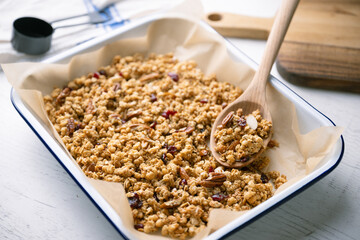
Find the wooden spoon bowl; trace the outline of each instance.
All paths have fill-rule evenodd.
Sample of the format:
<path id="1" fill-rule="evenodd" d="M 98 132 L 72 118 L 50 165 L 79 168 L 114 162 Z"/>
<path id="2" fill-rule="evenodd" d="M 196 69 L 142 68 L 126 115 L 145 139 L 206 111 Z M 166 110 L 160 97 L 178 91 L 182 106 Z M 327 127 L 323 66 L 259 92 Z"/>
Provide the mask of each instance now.
<path id="1" fill-rule="evenodd" d="M 212 128 L 210 140 L 210 149 L 215 159 L 222 165 L 226 167 L 237 168 L 245 167 L 250 164 L 259 157 L 259 156 L 266 148 L 271 139 L 271 135 L 263 141 L 263 145 L 260 151 L 250 157 L 248 161 L 244 162 L 235 162 L 234 164 L 230 165 L 226 162 L 220 160 L 220 154 L 215 149 L 216 144 L 214 136 L 215 132 L 222 121 L 231 111 L 237 112 L 236 111 L 241 108 L 245 116 L 251 114 L 254 110 L 259 110 L 262 118 L 271 121 L 271 115 L 266 100 L 266 88 L 267 80 L 270 74 L 271 69 L 284 38 L 293 15 L 298 4 L 299 0 L 283 0 L 276 17 L 266 45 L 265 51 L 258 69 L 251 83 L 242 95 L 229 105 L 219 114 L 214 123 Z"/>
<path id="2" fill-rule="evenodd" d="M 214 149 L 216 145 L 214 136 L 218 126 L 222 124 L 223 119 L 232 111 L 236 112 L 240 107 L 243 111 L 243 115 L 247 115 L 251 114 L 254 110 L 259 110 L 262 118 L 267 120 L 271 122 L 272 121 L 270 112 L 266 103 L 265 99 L 265 95 L 260 95 L 252 94 L 257 91 L 245 91 L 240 97 L 230 104 L 221 112 L 216 119 L 212 128 L 210 142 L 210 148 L 215 159 L 222 165 L 226 167 L 239 168 L 245 167 L 250 164 L 259 157 L 259 156 L 266 148 L 272 136 L 271 131 L 267 139 L 263 139 L 263 146 L 260 151 L 255 154 L 251 156 L 249 160 L 245 162 L 241 162 L 237 161 L 231 165 L 225 162 L 220 160 L 221 158 L 220 154 Z M 253 95 L 249 97 L 248 94 Z"/>

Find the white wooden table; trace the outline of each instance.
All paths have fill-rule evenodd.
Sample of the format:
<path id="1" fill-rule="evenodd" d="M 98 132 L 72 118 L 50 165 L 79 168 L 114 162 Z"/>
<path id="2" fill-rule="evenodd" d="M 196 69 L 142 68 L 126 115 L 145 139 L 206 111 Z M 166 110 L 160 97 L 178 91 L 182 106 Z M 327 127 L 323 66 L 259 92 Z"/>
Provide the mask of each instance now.
<path id="1" fill-rule="evenodd" d="M 21 118 L 10 103 L 10 86 L 1 72 L 0 74 L 0 225 L 0 239 L 122 239 L 118 233 L 98 210 L 69 176 Z M 339 166 L 322 180 L 300 194 L 253 223 L 229 237 L 228 239 L 332 239 L 337 240 L 360 239 L 360 137 L 360 95 L 342 92 L 327 91 L 300 87 L 287 83 L 273 68 L 273 74 L 340 126 L 344 126 L 345 154 Z M 231 41 L 256 61 L 259 62 L 265 45 L 265 41 L 231 39 Z"/>

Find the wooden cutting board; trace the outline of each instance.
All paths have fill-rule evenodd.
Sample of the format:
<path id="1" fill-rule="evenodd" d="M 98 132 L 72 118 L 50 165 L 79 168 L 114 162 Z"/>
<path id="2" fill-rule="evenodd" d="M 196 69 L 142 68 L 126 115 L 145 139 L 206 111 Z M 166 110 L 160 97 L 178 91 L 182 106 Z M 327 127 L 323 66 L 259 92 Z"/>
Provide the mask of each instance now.
<path id="1" fill-rule="evenodd" d="M 280 74 L 287 80 L 295 84 L 300 85 L 319 88 L 360 92 L 360 0 L 302 0 L 299 5 L 279 53 L 277 60 L 277 67 Z M 266 39 L 269 33 L 273 20 L 270 18 L 257 18 L 226 13 L 211 13 L 206 16 L 207 22 L 221 34 L 228 37 L 240 37 L 260 39 Z"/>

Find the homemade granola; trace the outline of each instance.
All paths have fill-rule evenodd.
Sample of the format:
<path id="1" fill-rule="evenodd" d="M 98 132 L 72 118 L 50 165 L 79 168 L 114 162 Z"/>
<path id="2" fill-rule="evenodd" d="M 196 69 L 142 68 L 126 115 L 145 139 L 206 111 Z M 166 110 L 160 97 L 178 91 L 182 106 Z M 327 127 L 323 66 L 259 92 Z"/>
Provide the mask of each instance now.
<path id="1" fill-rule="evenodd" d="M 232 165 L 236 162 L 247 162 L 251 157 L 264 149 L 263 140 L 269 138 L 272 130 L 272 123 L 261 116 L 259 109 L 246 116 L 243 115 L 243 109 L 238 109 L 236 113 L 233 111 L 229 112 L 222 122 L 217 128 L 214 135 L 216 145 L 215 149 L 220 155 L 220 160 L 229 164 Z"/>
<path id="2" fill-rule="evenodd" d="M 194 235 L 206 226 L 210 210 L 214 208 L 222 208 L 234 210 L 246 210 L 256 206 L 273 195 L 274 188 L 286 181 L 286 177 L 275 171 L 264 173 L 260 170 L 267 166 L 270 160 L 264 155 L 245 169 L 225 169 L 217 164 L 211 154 L 207 144 L 213 122 L 222 109 L 242 93 L 241 89 L 225 82 L 218 82 L 215 75 L 206 76 L 198 69 L 193 61 L 179 62 L 172 54 L 160 55 L 152 54 L 146 59 L 137 54 L 124 57 L 116 56 L 111 65 L 101 68 L 96 72 L 75 79 L 62 89 L 56 88 L 50 95 L 44 97 L 45 107 L 49 117 L 68 150 L 88 177 L 110 181 L 121 182 L 124 186 L 133 215 L 135 229 L 149 233 L 160 230 L 163 235 L 183 239 Z"/>

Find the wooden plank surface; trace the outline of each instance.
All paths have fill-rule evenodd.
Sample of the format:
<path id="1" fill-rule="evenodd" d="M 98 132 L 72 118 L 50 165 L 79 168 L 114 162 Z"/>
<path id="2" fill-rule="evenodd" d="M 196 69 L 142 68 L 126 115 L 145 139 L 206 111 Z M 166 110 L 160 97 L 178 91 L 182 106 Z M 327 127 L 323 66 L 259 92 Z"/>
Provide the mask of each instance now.
<path id="1" fill-rule="evenodd" d="M 295 84 L 311 87 L 345 91 L 360 92 L 360 0 L 301 0 L 279 53 L 277 61 L 278 70 L 285 79 Z M 233 37 L 257 39 L 267 39 L 274 18 L 263 18 L 253 17 L 224 12 L 212 12 L 205 16 L 205 20 L 222 35 L 228 37 Z"/>
<path id="2" fill-rule="evenodd" d="M 294 42 L 286 41 L 283 45 L 277 60 L 277 67 L 280 74 L 288 81 L 298 85 L 327 89 L 360 92 L 360 51 L 359 49 L 325 45 L 319 44 Z"/>
<path id="3" fill-rule="evenodd" d="M 360 0 L 302 0 L 292 22 L 288 33 L 279 54 L 277 61 L 278 70 L 283 77 L 295 84 L 311 87 L 358 92 L 360 92 Z"/>

